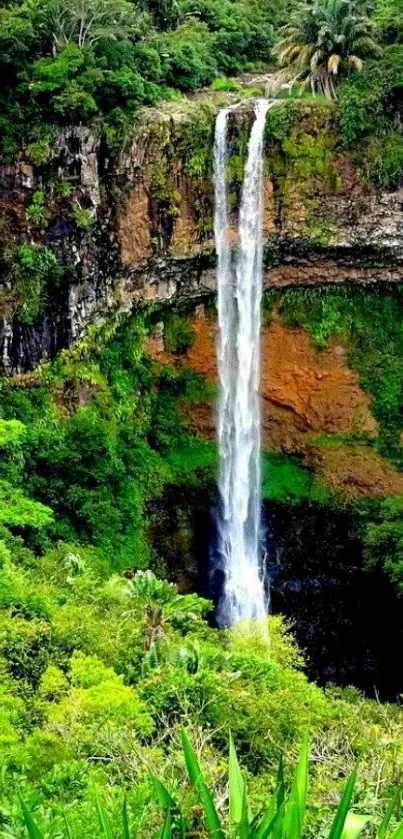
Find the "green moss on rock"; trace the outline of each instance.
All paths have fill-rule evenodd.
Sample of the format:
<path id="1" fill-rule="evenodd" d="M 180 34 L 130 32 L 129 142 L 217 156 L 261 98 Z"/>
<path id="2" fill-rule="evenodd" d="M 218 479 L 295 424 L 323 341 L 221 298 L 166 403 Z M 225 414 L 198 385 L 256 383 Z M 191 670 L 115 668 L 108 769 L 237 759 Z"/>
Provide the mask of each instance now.
<path id="1" fill-rule="evenodd" d="M 168 313 L 165 318 L 164 325 L 164 344 L 167 351 L 173 353 L 183 353 L 192 346 L 195 336 L 194 329 L 188 317 L 184 315 L 175 313 Z"/>
<path id="2" fill-rule="evenodd" d="M 329 103 L 320 102 L 316 104 L 309 102 L 289 100 L 285 101 L 269 110 L 267 118 L 265 137 L 265 175 L 273 181 L 276 215 L 286 222 L 295 216 L 300 226 L 302 220 L 302 233 L 318 244 L 327 245 L 331 236 L 335 229 L 335 225 L 324 217 L 322 206 L 323 195 L 338 193 L 342 187 L 342 178 L 338 167 L 337 148 L 337 134 L 334 109 Z"/>

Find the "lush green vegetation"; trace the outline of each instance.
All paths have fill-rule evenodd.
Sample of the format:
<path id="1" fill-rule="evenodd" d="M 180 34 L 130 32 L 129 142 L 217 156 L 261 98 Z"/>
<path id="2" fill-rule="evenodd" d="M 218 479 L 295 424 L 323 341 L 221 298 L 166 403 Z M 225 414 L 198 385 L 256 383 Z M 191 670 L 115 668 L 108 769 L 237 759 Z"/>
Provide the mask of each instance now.
<path id="1" fill-rule="evenodd" d="M 310 86 L 313 93 L 319 93 L 333 100 L 337 99 L 336 87 L 339 80 L 354 70 L 360 72 L 364 65 L 364 57 L 381 54 L 381 47 L 371 35 L 371 22 L 364 12 L 364 5 L 348 0 L 317 0 L 313 3 L 297 4 L 289 22 L 281 29 L 281 36 L 273 50 L 283 70 L 278 73 L 276 82 L 280 87 L 283 82 L 297 83 L 302 79 L 304 86 Z"/>
<path id="2" fill-rule="evenodd" d="M 403 32 L 400 0 L 375 0 L 371 3 L 358 0 L 319 0 L 312 2 L 301 1 L 293 4 L 290 18 L 278 34 L 273 51 L 280 67 L 271 86 L 277 92 L 284 82 L 291 83 L 293 96 L 299 97 L 308 86 L 314 93 L 324 94 L 329 99 L 338 100 L 338 114 L 342 145 L 354 153 L 364 179 L 385 188 L 392 188 L 401 184 L 403 167 L 403 142 L 401 129 L 403 61 Z M 335 128 L 335 136 L 340 131 Z"/>
<path id="3" fill-rule="evenodd" d="M 193 789 L 187 785 L 180 739 L 184 727 L 206 767 L 206 778 L 215 798 L 223 832 L 233 821 L 226 794 L 228 726 L 232 731 L 254 814 L 263 816 L 269 796 L 276 792 L 278 759 L 282 755 L 287 792 L 305 732 L 311 737 L 311 777 L 304 836 L 328 838 L 336 803 L 358 757 L 361 766 L 351 803 L 356 830 L 365 823 L 357 815 L 370 816 L 369 836 L 374 837 L 397 786 L 402 766 L 403 731 L 400 708 L 363 699 L 356 690 L 320 689 L 305 679 L 302 658 L 281 618 L 270 619 L 270 644 L 262 633 L 216 631 L 206 621 L 211 604 L 195 595 L 179 595 L 176 587 L 139 568 L 151 567 L 162 577 L 170 564 L 169 517 L 184 498 L 191 506 L 202 492 L 211 493 L 216 465 L 215 445 L 196 439 L 188 429 L 183 406 L 209 399 L 215 394 L 180 362 L 193 332 L 185 315 L 153 312 L 115 321 L 101 330 L 90 330 L 86 340 L 24 377 L 15 376 L 2 383 L 0 433 L 0 664 L 2 699 L 0 718 L 0 828 L 4 835 L 58 837 L 120 836 L 125 823 L 129 834 L 156 834 L 169 819 L 172 835 L 209 832 L 208 824 L 199 805 L 200 783 Z M 377 308 L 334 288 L 330 296 L 288 291 L 282 298 L 282 316 L 287 322 L 306 326 L 320 347 L 337 332 L 350 340 L 364 322 L 372 346 L 371 321 L 392 335 L 399 290 L 390 290 Z M 271 453 L 264 457 L 264 487 L 268 499 L 285 504 L 333 502 L 325 488 L 297 460 Z M 387 570 L 399 583 L 395 552 L 400 524 L 398 501 L 374 508 L 364 519 L 368 563 L 378 562 L 381 550 Z M 149 320 L 166 320 L 165 340 L 178 360 L 177 367 L 159 367 L 145 352 Z M 387 386 L 386 360 L 378 378 Z M 399 814 L 393 805 L 390 830 Z"/>
<path id="4" fill-rule="evenodd" d="M 285 77 L 295 79 L 295 94 L 300 92 L 299 80 L 330 96 L 339 96 L 343 142 L 349 147 L 358 148 L 364 175 L 386 186 L 400 183 L 402 164 L 401 120 L 402 30 L 399 0 L 374 0 L 373 4 L 354 0 L 280 0 L 223 0 L 170 0 L 145 2 L 126 0 L 92 0 L 83 6 L 80 0 L 74 0 L 66 7 L 58 0 L 34 0 L 30 2 L 3 3 L 0 9 L 0 63 L 3 80 L 0 95 L 0 145 L 4 157 L 11 158 L 25 145 L 31 161 L 39 165 L 46 161 L 57 126 L 94 121 L 102 121 L 111 150 L 121 143 L 125 127 L 132 125 L 139 107 L 175 97 L 213 82 L 214 91 L 240 89 L 231 77 L 246 69 L 285 64 L 278 78 L 281 84 Z M 46 209 L 38 192 L 26 214 L 36 224 L 43 222 Z"/>
<path id="5" fill-rule="evenodd" d="M 0 135 L 3 154 L 10 158 L 26 143 L 33 162 L 46 161 L 50 141 L 57 126 L 103 119 L 108 137 L 112 141 L 127 123 L 131 123 L 140 105 L 153 105 L 162 98 L 174 98 L 185 92 L 210 83 L 219 73 L 232 74 L 269 60 L 277 26 L 284 20 L 290 0 L 266 0 L 262 3 L 250 0 L 187 0 L 143 3 L 126 0 L 90 0 L 86 4 L 73 0 L 66 6 L 59 0 L 36 0 L 3 5 L 0 9 L 0 63 L 2 78 L 0 98 Z"/>
<path id="6" fill-rule="evenodd" d="M 310 797 L 306 820 L 306 837 L 327 836 L 335 803 L 358 756 L 362 761 L 353 806 L 355 812 L 370 814 L 376 826 L 396 788 L 401 762 L 402 722 L 399 708 L 362 699 L 356 691 L 321 690 L 308 682 L 301 669 L 301 658 L 280 618 L 270 619 L 270 645 L 264 635 L 213 630 L 203 619 L 210 605 L 195 595 L 179 596 L 174 586 L 156 579 L 150 572 L 110 577 L 103 558 L 96 550 L 63 543 L 36 557 L 26 546 L 11 518 L 3 531 L 0 626 L 0 657 L 2 677 L 0 814 L 2 831 L 24 836 L 24 800 L 44 836 L 67 835 L 65 817 L 74 838 L 101 835 L 96 808 L 98 796 L 112 823 L 112 835 L 119 835 L 124 793 L 126 797 L 131 829 L 145 835 L 157 830 L 162 821 L 151 772 L 161 779 L 181 811 L 185 832 L 203 831 L 204 819 L 194 794 L 186 783 L 179 734 L 184 725 L 206 766 L 206 776 L 215 794 L 223 824 L 227 823 L 226 780 L 228 725 L 231 729 L 248 785 L 253 812 L 261 813 L 270 793 L 275 791 L 278 759 L 283 755 L 286 788 L 305 731 L 310 731 L 312 763 Z M 41 508 L 19 513 L 19 528 L 47 530 L 46 511 Z"/>
<path id="7" fill-rule="evenodd" d="M 18 380 L 4 380 L 1 393 L 1 412 L 5 421 L 17 419 L 21 433 L 0 441 L 4 454 L 0 467 L 0 477 L 9 480 L 11 474 L 18 490 L 51 507 L 55 514 L 55 519 L 44 542 L 32 535 L 35 544 L 49 544 L 49 540 L 63 539 L 98 546 L 113 567 L 146 567 L 151 559 L 145 531 L 153 516 L 146 517 L 147 507 L 158 500 L 174 476 L 167 455 L 193 438 L 189 435 L 177 409 L 178 400 L 190 401 L 203 393 L 204 385 L 200 378 L 189 372 L 178 373 L 169 368 L 155 369 L 144 351 L 145 329 L 144 317 L 136 316 L 128 323 L 111 325 L 102 332 L 90 330 L 88 338 L 72 350 L 61 353 L 53 362 L 43 364 L 22 388 Z M 168 315 L 167 339 L 180 349 L 188 335 L 179 316 Z"/>
<path id="8" fill-rule="evenodd" d="M 195 337 L 187 313 L 150 311 L 112 319 L 101 329 L 90 327 L 84 339 L 27 375 L 14 375 L 0 383 L 0 835 L 82 839 L 157 835 L 161 838 L 210 835 L 258 839 L 354 839 L 362 829 L 368 839 L 402 836 L 399 790 L 403 768 L 403 728 L 401 708 L 364 699 L 354 688 L 322 690 L 306 679 L 303 659 L 284 620 L 271 617 L 268 631 L 217 631 L 208 623 L 212 605 L 195 594 L 183 594 L 163 577 L 196 558 L 189 545 L 192 514 L 213 504 L 217 454 L 215 445 L 192 432 L 192 408 L 213 401 L 215 392 L 182 362 Z M 322 0 L 300 4 L 299 0 L 68 0 L 28 0 L 0 3 L 0 142 L 3 159 L 12 159 L 24 146 L 29 160 L 42 171 L 58 127 L 93 122 L 102 127 L 109 149 L 117 148 L 142 107 L 212 84 L 212 95 L 240 89 L 234 74 L 284 61 L 316 91 L 338 98 L 338 105 L 294 101 L 302 92 L 298 84 L 286 105 L 269 113 L 267 138 L 274 152 L 266 164 L 281 194 L 283 209 L 294 200 L 290 182 L 323 183 L 334 193 L 339 189 L 338 151 L 353 151 L 364 178 L 386 188 L 401 184 L 403 166 L 403 27 L 400 0 Z M 284 291 L 267 295 L 265 315 L 276 305 L 285 324 L 307 328 L 318 348 L 341 338 L 380 428 L 378 437 L 366 442 L 402 470 L 403 390 L 401 308 L 401 287 L 365 291 L 346 288 Z M 49 244 L 48 225 L 59 200 L 82 238 L 92 236 L 93 211 L 80 203 L 68 178 L 47 176 L 22 211 L 29 236 L 4 230 L 2 306 L 27 331 L 71 279 Z M 197 195 L 199 235 L 211 235 L 212 110 L 202 106 L 197 119 L 188 121 L 156 162 L 153 195 L 166 217 L 176 218 L 179 194 L 170 163 L 178 158 Z M 367 566 L 381 565 L 401 592 L 403 585 L 402 497 L 356 504 Z M 266 501 L 289 506 L 341 503 L 299 458 L 266 451 L 263 461 L 263 490 Z M 248 134 L 243 125 L 235 138 L 228 168 L 231 204 L 237 204 Z M 163 319 L 165 350 L 173 356 L 172 364 L 161 366 L 146 353 L 148 327 Z M 306 202 L 306 231 L 320 247 L 330 236 L 313 198 Z M 302 743 L 310 743 L 310 794 L 306 801 L 307 745 L 292 781 Z M 308 136 L 304 119 L 309 110 L 313 134 Z M 344 789 L 341 811 L 334 812 Z"/>
<path id="9" fill-rule="evenodd" d="M 230 734 L 230 747 L 228 773 L 229 833 L 225 829 L 225 820 L 221 819 L 210 791 L 205 782 L 198 758 L 185 730 L 182 730 L 182 743 L 187 772 L 191 784 L 203 809 L 207 827 L 212 835 L 224 839 L 226 835 L 236 836 L 241 835 L 251 839 L 285 836 L 291 839 L 300 839 L 303 831 L 307 804 L 309 758 L 309 747 L 307 737 L 304 742 L 288 799 L 286 798 L 282 758 L 279 765 L 278 787 L 271 803 L 262 815 L 252 816 L 248 798 L 247 785 L 240 767 L 233 740 Z M 371 820 L 367 817 L 349 811 L 357 776 L 357 768 L 352 772 L 335 813 L 328 839 L 357 839 Z M 179 830 L 181 835 L 185 835 L 187 821 L 182 815 L 178 804 L 158 777 L 153 775 L 153 786 L 164 817 L 163 828 L 158 832 L 170 839 Z M 401 834 L 402 822 L 391 834 L 388 830 L 400 802 L 400 791 L 398 788 L 386 811 L 377 835 L 378 839 L 397 839 Z M 31 839 L 45 839 L 26 803 L 20 800 L 26 826 Z M 101 833 L 111 839 L 114 834 L 105 808 L 97 795 L 95 801 Z M 131 832 L 127 805 L 124 798 L 122 812 L 122 836 L 129 839 Z M 65 835 L 70 836 L 68 820 L 65 816 Z"/>
<path id="10" fill-rule="evenodd" d="M 343 85 L 340 92 L 340 115 L 342 131 L 346 145 L 355 151 L 365 177 L 376 182 L 382 187 L 393 187 L 401 184 L 403 167 L 403 146 L 401 129 L 403 60 L 402 44 L 403 40 L 403 27 L 400 1 L 396 0 L 378 0 L 374 5 L 373 22 L 375 35 L 382 44 L 383 53 L 379 59 L 366 61 L 361 73 L 351 75 Z"/>

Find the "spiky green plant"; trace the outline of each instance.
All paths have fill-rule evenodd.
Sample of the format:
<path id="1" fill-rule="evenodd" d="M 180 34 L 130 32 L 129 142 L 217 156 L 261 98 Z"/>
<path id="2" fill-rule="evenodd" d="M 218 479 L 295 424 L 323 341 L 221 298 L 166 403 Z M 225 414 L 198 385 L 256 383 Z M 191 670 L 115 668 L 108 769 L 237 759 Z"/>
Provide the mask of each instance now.
<path id="1" fill-rule="evenodd" d="M 309 740 L 305 738 L 301 751 L 290 793 L 286 798 L 282 762 L 280 761 L 275 795 L 264 813 L 253 816 L 248 797 L 247 786 L 239 764 L 233 740 L 230 735 L 228 782 L 229 786 L 229 831 L 220 817 L 212 795 L 206 783 L 193 747 L 185 731 L 182 731 L 182 743 L 185 762 L 189 779 L 204 813 L 206 834 L 214 839 L 304 839 L 304 823 L 307 806 L 309 760 Z M 358 770 L 357 766 L 349 777 L 331 825 L 328 839 L 359 839 L 365 827 L 371 820 L 370 816 L 355 814 L 350 811 Z M 185 839 L 185 821 L 181 815 L 179 805 L 159 778 L 152 774 L 151 778 L 156 799 L 163 814 L 163 823 L 155 839 Z M 99 827 L 97 835 L 103 839 L 135 839 L 130 827 L 126 798 L 123 802 L 121 824 L 115 829 L 96 791 L 94 797 Z M 400 789 L 397 789 L 386 811 L 375 839 L 403 839 L 403 821 L 392 832 L 388 829 L 400 804 Z M 20 798 L 22 813 L 29 839 L 49 839 L 41 830 L 25 802 Z M 66 817 L 63 839 L 73 839 Z"/>
<path id="2" fill-rule="evenodd" d="M 249 804 L 246 784 L 240 768 L 232 738 L 230 738 L 229 775 L 229 793 L 230 839 L 304 839 L 304 822 L 307 805 L 309 756 L 309 746 L 308 737 L 304 740 L 290 793 L 286 799 L 282 765 L 280 761 L 277 789 L 274 798 L 263 815 L 253 817 Z M 227 839 L 227 834 L 217 812 L 211 795 L 203 779 L 203 775 L 193 748 L 185 732 L 182 735 L 183 750 L 190 781 L 204 810 L 208 833 L 216 839 Z M 328 839 L 358 839 L 371 817 L 353 814 L 350 811 L 358 770 L 357 766 L 349 777 L 331 826 Z M 403 821 L 394 832 L 389 833 L 389 826 L 400 802 L 400 790 L 397 790 L 386 812 L 376 839 L 403 839 Z"/>
<path id="3" fill-rule="evenodd" d="M 273 50 L 281 69 L 275 76 L 271 89 L 274 91 L 286 83 L 301 81 L 304 86 L 310 86 L 312 92 L 321 94 L 332 100 L 337 99 L 337 83 L 352 70 L 361 71 L 366 57 L 379 55 L 383 50 L 371 35 L 371 24 L 361 5 L 353 0 L 304 0 L 294 11 L 289 22 L 282 28 L 280 38 Z"/>

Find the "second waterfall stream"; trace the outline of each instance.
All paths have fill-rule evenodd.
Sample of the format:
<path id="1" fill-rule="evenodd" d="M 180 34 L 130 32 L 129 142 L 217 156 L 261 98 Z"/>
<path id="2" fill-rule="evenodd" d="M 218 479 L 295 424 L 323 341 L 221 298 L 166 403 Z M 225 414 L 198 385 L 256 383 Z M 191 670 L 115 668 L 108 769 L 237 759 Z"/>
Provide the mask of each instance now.
<path id="1" fill-rule="evenodd" d="M 229 626 L 238 621 L 263 620 L 267 612 L 263 571 L 261 519 L 260 430 L 259 388 L 260 368 L 260 312 L 262 293 L 262 247 L 263 153 L 266 113 L 272 103 L 260 99 L 255 106 L 255 117 L 250 136 L 242 190 L 239 218 L 239 244 L 233 255 L 230 247 L 227 175 L 229 110 L 220 111 L 216 119 L 214 157 L 215 213 L 214 221 L 217 256 L 218 313 L 219 325 L 218 361 L 220 387 L 218 410 L 219 478 L 220 506 L 218 529 L 218 555 L 224 574 L 224 586 L 218 610 L 219 623 Z"/>

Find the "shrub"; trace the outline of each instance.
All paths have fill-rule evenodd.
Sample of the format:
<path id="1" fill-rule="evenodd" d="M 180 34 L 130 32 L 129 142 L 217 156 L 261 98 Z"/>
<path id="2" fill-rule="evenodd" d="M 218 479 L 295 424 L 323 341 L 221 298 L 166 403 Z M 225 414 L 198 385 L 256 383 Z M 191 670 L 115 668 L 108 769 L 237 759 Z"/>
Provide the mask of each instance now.
<path id="1" fill-rule="evenodd" d="M 378 0 L 375 6 L 373 17 L 375 27 L 379 36 L 383 42 L 390 43 L 403 42 L 403 25 L 401 13 L 401 5 L 399 0 Z"/>
<path id="2" fill-rule="evenodd" d="M 214 38 L 205 24 L 194 20 L 190 20 L 159 40 L 160 48 L 160 54 L 164 61 L 164 73 L 167 85 L 178 88 L 185 91 L 194 89 L 204 85 L 210 84 L 217 71 L 217 66 L 214 56 Z"/>
<path id="3" fill-rule="evenodd" d="M 17 300 L 16 315 L 17 319 L 28 325 L 32 324 L 45 307 L 49 291 L 53 291 L 57 285 L 63 274 L 63 269 L 52 250 L 38 244 L 23 244 L 18 247 L 16 257 L 12 270 L 12 277 L 14 292 Z M 43 204 L 39 202 L 35 206 L 35 211 L 42 217 L 44 211 Z"/>
<path id="4" fill-rule="evenodd" d="M 376 184 L 382 189 L 393 189 L 401 187 L 403 183 L 403 133 L 396 131 L 388 131 L 382 136 L 370 138 L 365 148 L 365 154 L 362 158 L 361 164 L 367 178 Z"/>
<path id="5" fill-rule="evenodd" d="M 27 157 L 34 165 L 39 166 L 47 162 L 50 156 L 51 150 L 51 137 L 45 137 L 32 141 L 27 147 L 26 151 Z"/>
<path id="6" fill-rule="evenodd" d="M 92 212 L 86 208 L 82 207 L 78 202 L 73 209 L 73 217 L 76 225 L 79 230 L 86 231 L 90 230 L 93 226 L 95 222 L 95 218 Z"/>
<path id="7" fill-rule="evenodd" d="M 373 520 L 367 523 L 364 532 L 364 557 L 369 566 L 381 564 L 397 587 L 399 591 L 403 592 L 403 523 L 402 519 L 403 505 L 403 497 L 397 496 L 381 502 Z"/>
<path id="8" fill-rule="evenodd" d="M 36 191 L 33 196 L 31 204 L 28 207 L 26 213 L 27 219 L 35 224 L 39 225 L 46 221 L 48 215 L 47 210 L 45 204 L 45 197 L 43 191 Z"/>
<path id="9" fill-rule="evenodd" d="M 383 57 L 376 62 L 369 61 L 361 74 L 354 75 L 340 88 L 340 124 L 344 141 L 347 146 L 357 150 L 357 158 L 367 178 L 376 181 L 382 188 L 393 188 L 401 184 L 403 136 L 400 127 L 399 115 L 403 110 L 403 46 L 397 45 L 386 48 Z"/>
<path id="10" fill-rule="evenodd" d="M 169 314 L 166 318 L 164 324 L 164 343 L 166 351 L 173 353 L 183 353 L 192 346 L 194 339 L 194 330 L 188 318 L 182 315 L 176 314 Z"/>
<path id="11" fill-rule="evenodd" d="M 211 86 L 212 90 L 217 92 L 222 91 L 237 92 L 242 90 L 242 86 L 234 79 L 230 79 L 222 77 L 214 80 Z"/>

